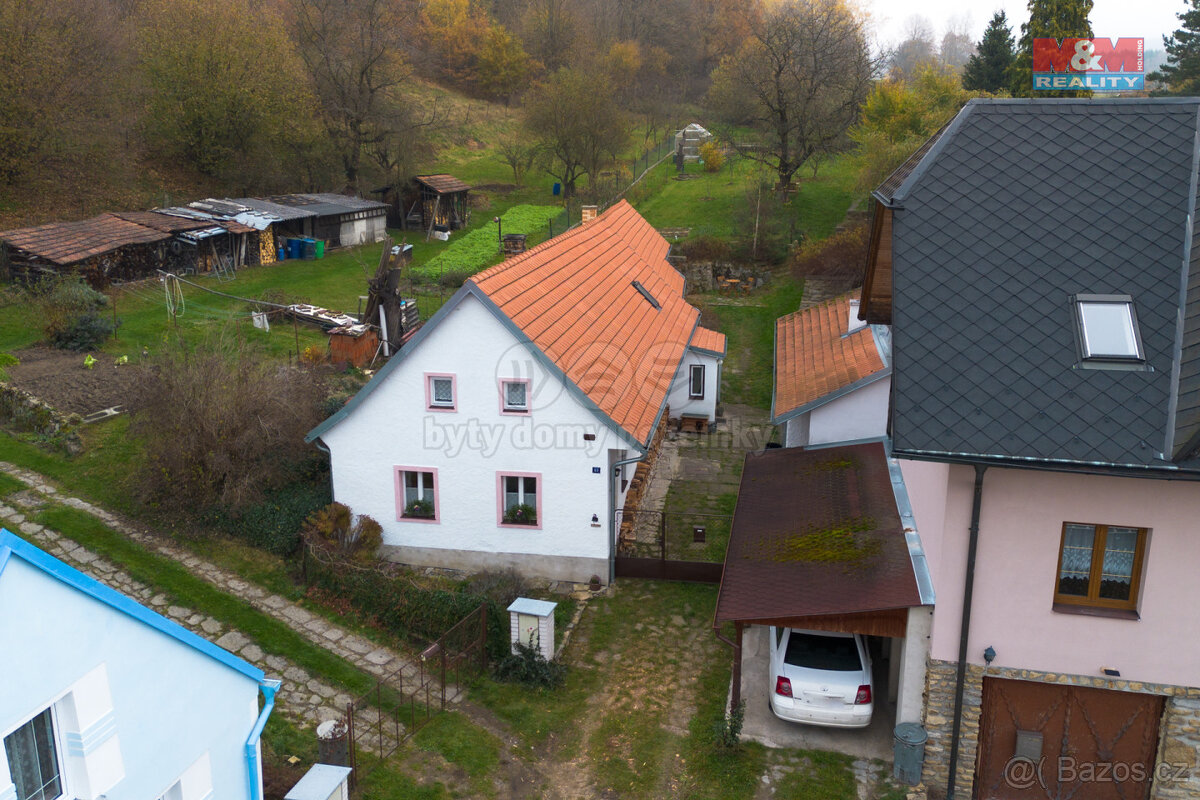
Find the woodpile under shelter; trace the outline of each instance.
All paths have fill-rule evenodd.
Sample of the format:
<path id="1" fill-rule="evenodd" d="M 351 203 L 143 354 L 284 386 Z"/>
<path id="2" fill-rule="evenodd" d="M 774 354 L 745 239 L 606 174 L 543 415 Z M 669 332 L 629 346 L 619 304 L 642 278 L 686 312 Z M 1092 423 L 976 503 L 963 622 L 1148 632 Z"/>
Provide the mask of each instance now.
<path id="1" fill-rule="evenodd" d="M 352 246 L 383 241 L 387 238 L 387 205 L 376 201 L 332 193 L 306 193 L 269 196 L 265 198 L 236 198 L 225 202 L 241 204 L 251 209 L 271 214 L 279 218 L 277 235 L 311 238 L 325 240 L 331 247 Z"/>
<path id="2" fill-rule="evenodd" d="M 418 176 L 414 179 L 420 192 L 415 206 L 408 214 L 408 221 L 414 223 L 419 222 L 421 229 L 427 231 L 432 227 L 441 227 L 447 230 L 456 230 L 465 227 L 469 222 L 469 194 L 471 187 L 456 177 L 446 174 Z"/>
<path id="3" fill-rule="evenodd" d="M 94 286 L 103 287 L 113 282 L 136 280 L 153 274 L 169 261 L 172 252 L 170 246 L 174 234 L 106 213 L 86 220 L 55 223 L 0 232 L 0 239 L 3 243 L 3 261 L 9 275 L 17 280 L 32 281 L 54 275 L 77 273 Z"/>

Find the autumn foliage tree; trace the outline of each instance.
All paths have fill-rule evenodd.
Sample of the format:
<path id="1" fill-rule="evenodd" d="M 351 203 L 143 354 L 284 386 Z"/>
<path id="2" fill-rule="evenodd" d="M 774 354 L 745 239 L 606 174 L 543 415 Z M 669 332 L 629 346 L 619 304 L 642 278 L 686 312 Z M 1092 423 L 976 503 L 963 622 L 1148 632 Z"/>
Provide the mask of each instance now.
<path id="1" fill-rule="evenodd" d="M 714 74 L 708 101 L 727 123 L 748 126 L 753 133 L 735 138 L 733 143 L 743 157 L 765 164 L 776 175 L 779 189 L 786 190 L 797 170 L 813 157 L 840 147 L 872 85 L 880 64 L 868 47 L 864 20 L 853 8 L 837 0 L 784 0 L 768 9 L 736 54 L 724 58 Z"/>
<path id="2" fill-rule="evenodd" d="M 138 40 L 140 67 L 147 94 L 145 133 L 154 148 L 173 158 L 181 159 L 203 174 L 240 180 L 247 189 L 267 184 L 283 170 L 287 154 L 285 144 L 311 123 L 315 100 L 308 91 L 303 68 L 281 19 L 266 9 L 251 6 L 248 0 L 166 0 L 144 5 Z M 246 25 L 246 19 L 256 19 L 258 24 Z"/>

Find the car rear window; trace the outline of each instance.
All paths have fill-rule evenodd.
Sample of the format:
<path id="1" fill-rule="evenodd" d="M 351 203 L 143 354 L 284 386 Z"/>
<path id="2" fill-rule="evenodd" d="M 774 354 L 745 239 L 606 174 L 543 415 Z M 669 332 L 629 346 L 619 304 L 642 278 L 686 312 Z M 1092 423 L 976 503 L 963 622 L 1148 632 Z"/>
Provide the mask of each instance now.
<path id="1" fill-rule="evenodd" d="M 784 659 L 787 664 L 806 668 L 833 671 L 851 671 L 863 669 L 854 639 L 849 637 L 830 637 L 794 632 L 790 634 Z"/>

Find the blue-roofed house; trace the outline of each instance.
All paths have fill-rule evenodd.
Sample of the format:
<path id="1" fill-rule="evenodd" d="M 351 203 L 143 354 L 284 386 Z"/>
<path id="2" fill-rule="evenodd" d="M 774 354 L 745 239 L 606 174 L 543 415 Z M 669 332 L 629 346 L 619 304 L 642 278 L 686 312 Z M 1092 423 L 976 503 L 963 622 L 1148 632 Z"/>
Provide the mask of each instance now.
<path id="1" fill-rule="evenodd" d="M 0 640 L 3 644 L 0 693 L 0 800 L 51 800 L 62 798 L 121 800 L 260 800 L 263 794 L 258 737 L 272 709 L 278 682 L 265 679 L 261 670 L 69 566 L 8 531 L 0 529 Z"/>

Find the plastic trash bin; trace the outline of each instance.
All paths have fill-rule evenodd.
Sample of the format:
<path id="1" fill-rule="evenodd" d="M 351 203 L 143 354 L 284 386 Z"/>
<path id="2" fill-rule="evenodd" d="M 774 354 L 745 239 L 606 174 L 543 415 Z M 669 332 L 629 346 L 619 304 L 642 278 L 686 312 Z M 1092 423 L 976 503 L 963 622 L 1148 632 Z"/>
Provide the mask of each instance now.
<path id="1" fill-rule="evenodd" d="M 325 251 L 325 244 L 326 244 L 324 240 L 315 240 L 315 259 L 323 259 Z"/>
<path id="2" fill-rule="evenodd" d="M 303 258 L 303 240 L 296 238 L 291 238 L 287 240 L 288 242 L 288 258 L 295 259 Z"/>
<path id="3" fill-rule="evenodd" d="M 907 785 L 915 785 L 921 781 L 924 755 L 927 733 L 921 724 L 910 722 L 898 724 L 894 730 L 894 766 L 893 777 L 898 781 Z"/>
<path id="4" fill-rule="evenodd" d="M 301 248 L 302 257 L 306 260 L 311 260 L 315 259 L 315 240 L 310 238 L 305 238 L 301 240 Z"/>
<path id="5" fill-rule="evenodd" d="M 553 184 L 552 195 L 556 197 L 560 195 L 562 190 L 561 183 L 557 182 Z"/>
<path id="6" fill-rule="evenodd" d="M 280 262 L 286 259 L 286 248 L 287 247 L 283 246 L 278 247 L 277 257 Z"/>

